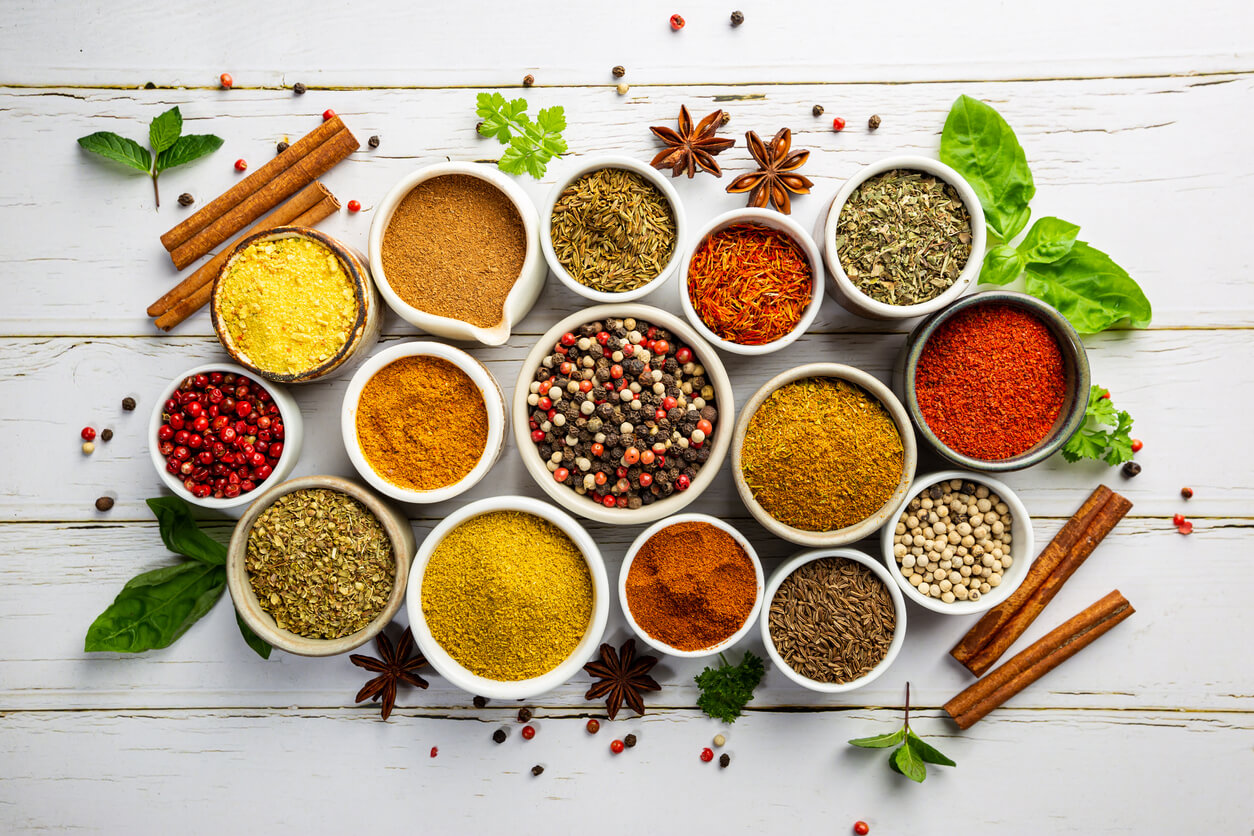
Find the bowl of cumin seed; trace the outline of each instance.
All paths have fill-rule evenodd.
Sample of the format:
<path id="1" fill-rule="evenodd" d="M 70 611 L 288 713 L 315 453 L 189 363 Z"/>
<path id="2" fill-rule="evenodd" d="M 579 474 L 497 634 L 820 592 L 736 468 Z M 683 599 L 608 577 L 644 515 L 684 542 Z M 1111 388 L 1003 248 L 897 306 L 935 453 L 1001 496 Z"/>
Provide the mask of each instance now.
<path id="1" fill-rule="evenodd" d="M 790 680 L 810 690 L 825 693 L 839 693 L 853 690 L 873 682 L 892 665 L 904 641 L 906 625 L 905 599 L 883 564 L 862 552 L 847 547 L 803 551 L 780 565 L 766 585 L 764 608 L 760 623 L 763 642 L 769 658 Z"/>

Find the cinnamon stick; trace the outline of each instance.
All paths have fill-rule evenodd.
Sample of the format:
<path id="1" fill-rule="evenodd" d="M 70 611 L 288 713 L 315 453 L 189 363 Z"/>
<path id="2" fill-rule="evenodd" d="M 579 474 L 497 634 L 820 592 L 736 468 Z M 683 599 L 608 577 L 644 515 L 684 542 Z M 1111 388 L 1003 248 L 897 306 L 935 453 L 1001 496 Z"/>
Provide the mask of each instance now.
<path id="1" fill-rule="evenodd" d="M 973 684 L 950 700 L 944 707 L 960 728 L 966 729 L 1097 639 L 1136 611 L 1118 590 L 1114 590 L 1097 602 L 1067 621 L 987 676 Z"/>
<path id="2" fill-rule="evenodd" d="M 208 276 L 208 280 L 204 281 L 194 292 L 178 301 L 167 311 L 157 318 L 155 324 L 164 331 L 168 331 L 180 324 L 209 302 L 212 296 L 217 270 L 213 270 Z M 306 211 L 288 222 L 269 224 L 274 215 L 249 230 L 248 234 L 281 226 L 313 226 L 339 210 L 340 205 L 334 196 L 319 185 L 319 189 L 324 193 L 322 199 Z M 234 248 L 232 246 L 219 255 L 223 262 Z M 198 274 L 210 267 L 218 258 L 216 258 L 196 273 Z"/>
<path id="3" fill-rule="evenodd" d="M 148 316 L 157 317 L 167 312 L 179 302 L 190 296 L 203 285 L 211 283 L 239 239 L 223 249 L 215 257 L 195 271 L 146 309 Z M 314 181 L 281 205 L 272 213 L 241 234 L 240 239 L 260 231 L 293 223 L 295 219 L 331 194 L 320 182 Z"/>
<path id="4" fill-rule="evenodd" d="M 198 259 L 327 171 L 359 147 L 358 141 L 347 128 L 343 128 L 304 156 L 295 160 L 292 164 L 184 242 L 169 252 L 177 269 L 182 269 Z"/>
<path id="5" fill-rule="evenodd" d="M 161 236 L 161 242 L 168 251 L 172 251 L 241 203 L 244 199 L 253 194 L 344 128 L 343 121 L 336 117 L 322 123 L 315 129 L 243 179 L 231 188 Z"/>
<path id="6" fill-rule="evenodd" d="M 985 614 L 951 651 L 951 655 L 976 676 L 982 676 L 1017 640 L 1102 540 L 1132 507 L 1132 502 L 1103 485 L 1097 488 L 1036 559 L 1020 587 L 1005 601 Z"/>

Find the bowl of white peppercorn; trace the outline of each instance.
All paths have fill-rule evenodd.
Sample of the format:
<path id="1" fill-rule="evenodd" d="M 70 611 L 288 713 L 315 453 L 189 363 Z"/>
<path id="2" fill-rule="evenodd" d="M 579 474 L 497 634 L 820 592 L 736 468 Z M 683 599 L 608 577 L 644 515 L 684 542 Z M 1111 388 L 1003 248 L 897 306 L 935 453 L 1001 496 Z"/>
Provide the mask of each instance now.
<path id="1" fill-rule="evenodd" d="M 906 597 L 927 609 L 943 614 L 966 615 L 985 612 L 1006 600 L 1025 578 L 1034 552 L 1033 530 L 1026 508 L 1016 494 L 1002 482 L 980 474 L 953 470 L 920 475 L 907 494 L 909 498 L 880 532 L 884 563 Z"/>

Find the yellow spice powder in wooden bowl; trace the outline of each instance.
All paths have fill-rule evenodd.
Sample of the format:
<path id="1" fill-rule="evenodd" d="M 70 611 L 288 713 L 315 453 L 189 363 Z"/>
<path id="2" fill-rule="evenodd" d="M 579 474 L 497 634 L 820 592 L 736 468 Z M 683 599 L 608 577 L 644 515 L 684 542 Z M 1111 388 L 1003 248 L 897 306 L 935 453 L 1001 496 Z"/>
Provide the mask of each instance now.
<path id="1" fill-rule="evenodd" d="M 421 594 L 423 614 L 433 637 L 453 659 L 475 675 L 499 681 L 515 681 L 533 678 L 553 670 L 573 653 L 589 627 L 593 606 L 593 579 L 581 551 L 558 526 L 526 512 L 500 511 L 475 516 L 452 529 L 434 549 L 424 572 Z"/>
<path id="2" fill-rule="evenodd" d="M 456 484 L 472 471 L 485 451 L 488 429 L 488 416 L 483 396 L 472 379 L 453 363 L 438 357 L 410 356 L 398 359 L 376 372 L 361 390 L 357 408 L 356 429 L 360 449 L 373 470 L 390 483 L 409 490 L 426 491 Z"/>

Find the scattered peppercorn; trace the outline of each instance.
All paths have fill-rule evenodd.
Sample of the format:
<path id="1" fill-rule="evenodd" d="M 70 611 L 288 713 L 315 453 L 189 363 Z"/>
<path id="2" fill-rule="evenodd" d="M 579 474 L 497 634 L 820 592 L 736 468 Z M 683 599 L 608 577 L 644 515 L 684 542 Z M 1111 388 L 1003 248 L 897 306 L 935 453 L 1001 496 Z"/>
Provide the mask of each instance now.
<path id="1" fill-rule="evenodd" d="M 306 85 L 300 82 L 296 82 L 293 87 L 293 91 L 295 95 L 303 95 L 306 91 Z"/>
<path id="2" fill-rule="evenodd" d="M 145 83 L 144 88 L 148 90 L 156 89 L 156 85 L 150 81 Z"/>
<path id="3" fill-rule="evenodd" d="M 731 761 L 730 755 L 726 753 L 720 754 L 719 762 L 720 768 L 727 768 Z"/>
<path id="4" fill-rule="evenodd" d="M 732 12 L 730 18 L 731 25 L 734 27 L 741 25 L 744 21 L 744 14 L 738 10 Z"/>
<path id="5" fill-rule="evenodd" d="M 843 131 L 846 125 L 846 120 L 840 117 L 834 117 L 832 125 L 834 131 L 837 132 Z"/>
<path id="6" fill-rule="evenodd" d="M 288 141 L 281 141 L 276 144 L 276 154 L 281 154 L 285 151 L 290 147 Z"/>
<path id="7" fill-rule="evenodd" d="M 222 73 L 219 78 L 221 89 L 231 89 L 233 86 L 233 79 L 231 75 L 227 73 Z"/>
<path id="8" fill-rule="evenodd" d="M 323 121 L 328 121 L 336 116 L 336 112 L 332 109 L 328 109 L 323 112 L 322 117 Z"/>
<path id="9" fill-rule="evenodd" d="M 880 115 L 872 115 L 868 121 L 868 129 L 875 132 L 880 126 L 882 121 Z"/>
<path id="10" fill-rule="evenodd" d="M 516 715 L 519 722 L 526 723 L 532 719 L 533 713 L 529 707 L 521 707 Z"/>
<path id="11" fill-rule="evenodd" d="M 1187 521 L 1176 527 L 1179 534 L 1186 535 L 1192 534 L 1193 529 L 1193 523 Z"/>
<path id="12" fill-rule="evenodd" d="M 1127 478 L 1132 478 L 1140 474 L 1142 470 L 1142 466 L 1134 461 L 1129 461 L 1124 464 L 1122 468 L 1123 475 Z"/>
<path id="13" fill-rule="evenodd" d="M 95 439 L 96 435 L 96 430 L 89 426 L 82 428 L 80 435 L 84 441 L 91 441 Z"/>
<path id="14" fill-rule="evenodd" d="M 347 207 L 348 212 L 352 213 L 356 213 L 360 211 L 362 207 L 359 201 L 355 200 L 351 200 L 347 202 Z"/>
<path id="15" fill-rule="evenodd" d="M 430 750 L 430 758 L 434 758 L 438 756 L 438 747 L 434 746 Z"/>
<path id="16" fill-rule="evenodd" d="M 714 758 L 714 754 L 711 748 L 706 747 L 701 750 L 700 759 L 703 762 L 711 762 Z"/>
<path id="17" fill-rule="evenodd" d="M 132 411 L 136 408 L 137 404 L 136 400 L 132 397 L 125 397 L 122 401 L 122 409 L 125 411 Z"/>
<path id="18" fill-rule="evenodd" d="M 377 135 L 372 135 L 368 141 L 368 145 L 371 149 L 375 149 L 379 147 L 380 143 L 380 137 Z"/>
<path id="19" fill-rule="evenodd" d="M 112 429 L 106 428 L 100 432 L 100 437 L 102 441 L 107 442 L 111 441 L 114 435 Z"/>
<path id="20" fill-rule="evenodd" d="M 1186 522 L 1186 518 L 1183 514 L 1177 513 L 1172 518 L 1173 525 L 1178 526 L 1182 525 Z"/>
<path id="21" fill-rule="evenodd" d="M 108 496 L 100 496 L 95 502 L 95 509 L 101 512 L 106 512 L 114 508 L 115 500 Z"/>
<path id="22" fill-rule="evenodd" d="M 722 734 L 716 734 L 713 740 L 713 745 L 716 747 L 720 747 L 724 746 L 726 742 L 726 737 Z"/>
<path id="23" fill-rule="evenodd" d="M 611 742 L 610 747 L 611 752 L 615 754 L 620 754 L 624 748 L 624 741 L 622 740 L 616 739 Z"/>
<path id="24" fill-rule="evenodd" d="M 247 169 L 248 166 L 247 161 L 241 158 L 236 160 L 234 164 L 235 170 L 241 172 Z"/>
<path id="25" fill-rule="evenodd" d="M 620 96 L 628 93 L 630 89 L 630 85 L 626 83 L 621 83 L 616 86 L 616 91 Z"/>
<path id="26" fill-rule="evenodd" d="M 95 446 L 92 442 L 84 442 L 81 447 L 82 453 L 85 455 L 90 455 L 94 452 Z"/>
<path id="27" fill-rule="evenodd" d="M 731 118 L 730 113 L 726 110 L 724 110 L 720 118 L 720 126 L 725 126 L 729 123 Z"/>
<path id="28" fill-rule="evenodd" d="M 530 773 L 534 776 L 540 776 L 544 771 L 544 766 L 536 764 L 538 765 L 533 766 Z"/>
<path id="29" fill-rule="evenodd" d="M 194 202 L 194 197 L 189 193 L 183 193 L 179 196 L 178 201 L 179 205 L 184 207 L 192 205 Z"/>
<path id="30" fill-rule="evenodd" d="M 526 725 L 521 731 L 522 736 L 526 741 L 534 738 L 536 731 L 534 726 Z"/>
<path id="31" fill-rule="evenodd" d="M 859 836 L 866 836 L 869 832 L 869 825 L 863 821 L 856 821 L 853 827 L 853 832 Z"/>
<path id="32" fill-rule="evenodd" d="M 587 720 L 586 729 L 589 734 L 595 734 L 599 731 L 600 725 L 599 721 L 594 718 Z"/>
<path id="33" fill-rule="evenodd" d="M 627 748 L 632 748 L 636 746 L 637 742 L 637 738 L 635 734 L 628 733 L 623 740 L 624 743 Z"/>
<path id="34" fill-rule="evenodd" d="M 530 87 L 533 85 L 535 80 L 533 74 L 528 74 L 524 76 L 522 83 L 524 87 Z"/>
<path id="35" fill-rule="evenodd" d="M 822 105 L 816 104 L 812 108 L 812 115 L 816 117 L 820 116 L 824 113 L 824 109 Z"/>
<path id="36" fill-rule="evenodd" d="M 678 14 L 673 14 L 669 20 L 670 25 L 673 31 L 680 31 L 686 24 L 684 18 Z"/>
<path id="37" fill-rule="evenodd" d="M 613 77 L 617 78 L 621 78 L 625 76 L 626 71 L 624 66 L 621 65 L 617 65 L 612 68 L 612 73 Z"/>
<path id="38" fill-rule="evenodd" d="M 507 735 L 506 731 L 503 729 L 497 729 L 493 734 L 492 738 L 495 743 L 500 744 L 506 741 Z"/>
<path id="39" fill-rule="evenodd" d="M 1143 447 L 1143 442 L 1139 439 L 1131 439 L 1131 449 L 1134 453 L 1140 451 Z"/>
<path id="40" fill-rule="evenodd" d="M 475 708 L 481 709 L 487 706 L 487 698 L 480 696 L 475 696 L 473 699 L 473 704 Z"/>
<path id="41" fill-rule="evenodd" d="M 1189 499 L 1193 497 L 1194 491 L 1189 487 L 1182 487 L 1180 492 L 1182 497 L 1185 499 Z"/>
<path id="42" fill-rule="evenodd" d="M 1103 394 L 1099 396 L 1099 399 L 1103 399 L 1108 400 L 1111 398 L 1111 394 L 1109 390 L 1105 390 Z"/>

